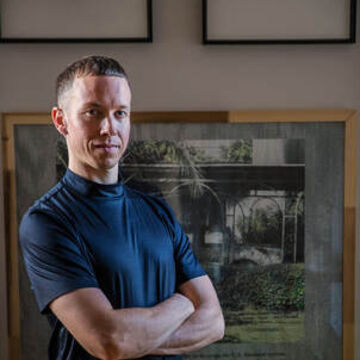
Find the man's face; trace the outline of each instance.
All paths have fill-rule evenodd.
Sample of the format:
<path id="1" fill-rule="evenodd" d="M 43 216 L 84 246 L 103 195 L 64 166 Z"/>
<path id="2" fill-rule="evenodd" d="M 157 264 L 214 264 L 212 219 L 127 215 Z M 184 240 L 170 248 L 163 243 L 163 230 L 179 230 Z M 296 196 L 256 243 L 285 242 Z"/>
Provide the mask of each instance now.
<path id="1" fill-rule="evenodd" d="M 69 165 L 74 169 L 87 171 L 85 172 L 108 170 L 116 167 L 128 144 L 130 132 L 130 116 L 131 94 L 127 80 L 123 78 L 114 76 L 86 76 L 75 79 L 72 88 L 65 93 L 63 103 L 64 118 L 66 126 L 66 138 L 69 154 Z"/>

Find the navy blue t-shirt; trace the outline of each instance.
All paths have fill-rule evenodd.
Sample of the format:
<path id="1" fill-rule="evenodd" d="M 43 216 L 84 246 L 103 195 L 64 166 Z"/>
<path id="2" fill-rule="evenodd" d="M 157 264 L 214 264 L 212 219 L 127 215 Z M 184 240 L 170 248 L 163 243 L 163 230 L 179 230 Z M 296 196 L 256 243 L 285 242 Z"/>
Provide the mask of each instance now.
<path id="1" fill-rule="evenodd" d="M 49 303 L 57 297 L 73 290 L 86 287 L 96 287 L 101 289 L 115 309 L 134 307 L 151 307 L 172 296 L 179 285 L 188 280 L 206 274 L 192 251 L 189 241 L 178 222 L 173 212 L 163 199 L 126 187 L 120 179 L 116 184 L 99 184 L 86 179 L 67 169 L 65 175 L 58 183 L 31 206 L 22 218 L 19 235 L 25 266 L 41 313 L 47 315 L 52 331 L 49 346 L 49 360 L 95 360 L 74 338 L 50 310 Z M 182 358 L 179 356 L 149 356 L 145 359 L 167 359 Z"/>

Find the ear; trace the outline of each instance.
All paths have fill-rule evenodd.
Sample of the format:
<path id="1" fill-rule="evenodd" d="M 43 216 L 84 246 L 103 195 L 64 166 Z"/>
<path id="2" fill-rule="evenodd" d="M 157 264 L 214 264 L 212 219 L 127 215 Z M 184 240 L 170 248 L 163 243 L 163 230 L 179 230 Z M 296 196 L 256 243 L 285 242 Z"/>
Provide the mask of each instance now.
<path id="1" fill-rule="evenodd" d="M 67 123 L 63 109 L 62 109 L 58 107 L 53 107 L 51 113 L 52 119 L 55 126 L 58 131 L 59 131 L 65 138 L 68 133 L 67 127 Z"/>

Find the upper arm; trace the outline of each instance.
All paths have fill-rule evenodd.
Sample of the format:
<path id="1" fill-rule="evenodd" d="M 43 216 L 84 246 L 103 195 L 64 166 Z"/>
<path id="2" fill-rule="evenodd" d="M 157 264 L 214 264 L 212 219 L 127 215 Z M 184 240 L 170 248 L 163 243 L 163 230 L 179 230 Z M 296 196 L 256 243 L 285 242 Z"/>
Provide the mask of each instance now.
<path id="1" fill-rule="evenodd" d="M 100 289 L 94 272 L 82 249 L 78 239 L 70 227 L 55 215 L 43 211 L 35 210 L 25 214 L 22 220 L 19 231 L 19 239 L 23 254 L 25 267 L 29 277 L 41 313 L 47 313 L 51 310 L 66 328 L 87 351 L 93 354 L 100 354 L 103 341 L 103 334 L 111 332 L 109 320 L 112 307 L 107 298 Z"/>
<path id="2" fill-rule="evenodd" d="M 207 275 L 202 276 L 191 279 L 179 286 L 179 292 L 181 293 L 193 302 L 195 309 L 195 314 L 201 310 L 202 315 L 196 318 L 199 321 L 209 324 L 214 334 L 218 334 L 215 339 L 220 339 L 224 336 L 225 324 L 220 304 L 214 287 L 210 279 Z"/>
<path id="3" fill-rule="evenodd" d="M 189 280 L 184 283 L 180 285 L 178 290 L 185 296 L 191 300 L 196 308 L 200 306 L 206 306 L 213 309 L 217 311 L 221 311 L 219 301 L 216 292 L 212 283 L 210 279 L 207 275 L 203 275 Z"/>
<path id="4" fill-rule="evenodd" d="M 22 220 L 19 231 L 19 239 L 23 254 L 25 267 L 29 277 L 41 313 L 47 313 L 51 310 L 66 328 L 85 349 L 92 354 L 100 354 L 103 341 L 103 334 L 111 331 L 109 327 L 111 322 L 105 320 L 109 318 L 113 307 L 100 289 L 93 269 L 86 256 L 76 235 L 69 226 L 54 214 L 43 211 L 35 210 L 25 214 Z"/>
<path id="5" fill-rule="evenodd" d="M 98 287 L 97 279 L 89 262 L 80 246 L 78 239 L 71 228 L 51 214 L 41 211 L 36 210 L 24 215 L 19 230 L 19 240 L 21 245 L 25 267 L 31 283 L 40 310 L 43 314 L 49 311 L 48 304 L 53 300 L 61 295 L 80 288 L 89 287 Z"/>
<path id="6" fill-rule="evenodd" d="M 113 333 L 112 324 L 112 313 L 113 309 L 110 303 L 102 291 L 97 288 L 81 288 L 62 295 L 52 301 L 49 305 L 50 309 L 67 329 L 82 346 L 93 356 L 102 358 L 106 348 L 107 354 L 111 353 L 110 345 L 112 347 L 111 334 Z"/>

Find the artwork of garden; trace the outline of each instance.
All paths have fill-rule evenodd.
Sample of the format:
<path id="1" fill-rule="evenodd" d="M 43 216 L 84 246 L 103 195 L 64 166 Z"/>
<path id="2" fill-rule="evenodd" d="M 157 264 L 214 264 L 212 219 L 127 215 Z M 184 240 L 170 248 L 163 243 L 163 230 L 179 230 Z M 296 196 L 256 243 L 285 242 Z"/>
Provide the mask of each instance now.
<path id="1" fill-rule="evenodd" d="M 132 141 L 120 164 L 120 171 L 126 185 L 164 197 L 174 210 L 192 245 L 193 250 L 215 285 L 224 313 L 226 324 L 226 332 L 222 343 L 259 343 L 298 342 L 304 340 L 304 295 L 305 291 L 304 262 L 304 180 L 305 165 L 302 141 L 278 139 L 241 140 L 198 140 L 186 141 L 152 140 Z M 67 162 L 66 145 L 59 140 L 57 156 L 57 173 L 59 179 L 64 173 Z"/>

